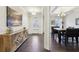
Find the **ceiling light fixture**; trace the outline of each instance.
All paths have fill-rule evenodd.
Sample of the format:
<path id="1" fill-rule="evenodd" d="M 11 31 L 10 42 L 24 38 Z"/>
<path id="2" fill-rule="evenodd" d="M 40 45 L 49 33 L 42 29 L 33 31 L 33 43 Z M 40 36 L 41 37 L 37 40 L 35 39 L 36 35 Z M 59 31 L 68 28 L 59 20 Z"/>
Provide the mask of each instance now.
<path id="1" fill-rule="evenodd" d="M 65 16 L 67 15 L 63 12 L 61 12 L 57 15 L 61 17 Z"/>
<path id="2" fill-rule="evenodd" d="M 31 12 L 32 15 L 36 15 L 36 12 Z"/>
<path id="3" fill-rule="evenodd" d="M 29 12 L 33 15 L 35 15 L 40 12 L 41 12 L 39 8 L 33 7 L 29 7 L 28 9 L 28 13 Z"/>

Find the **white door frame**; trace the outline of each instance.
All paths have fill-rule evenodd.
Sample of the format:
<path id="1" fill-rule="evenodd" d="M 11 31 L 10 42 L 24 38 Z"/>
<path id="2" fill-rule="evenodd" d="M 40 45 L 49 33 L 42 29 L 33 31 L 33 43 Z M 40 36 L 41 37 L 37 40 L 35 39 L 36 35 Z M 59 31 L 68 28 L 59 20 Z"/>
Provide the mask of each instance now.
<path id="1" fill-rule="evenodd" d="M 44 9 L 44 49 L 49 50 L 51 50 L 51 24 L 50 21 L 51 23 L 49 12 L 49 6 L 45 6 Z"/>

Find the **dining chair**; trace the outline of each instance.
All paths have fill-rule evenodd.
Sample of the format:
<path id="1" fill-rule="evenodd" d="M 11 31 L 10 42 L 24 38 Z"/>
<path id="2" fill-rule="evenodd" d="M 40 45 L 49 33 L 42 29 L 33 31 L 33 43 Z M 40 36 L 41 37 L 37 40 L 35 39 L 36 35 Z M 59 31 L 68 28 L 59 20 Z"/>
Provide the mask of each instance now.
<path id="1" fill-rule="evenodd" d="M 67 46 L 69 38 L 70 36 L 72 39 L 72 44 L 74 44 L 74 38 L 76 38 L 76 44 L 78 44 L 78 39 L 79 33 L 79 29 L 71 28 L 73 29 L 69 28 L 71 29 L 68 28 L 66 31 L 65 36 L 65 45 Z"/>
<path id="2" fill-rule="evenodd" d="M 52 27 L 51 29 L 52 31 L 53 39 L 56 39 L 54 38 L 55 34 L 58 34 L 58 30 L 57 30 Z"/>

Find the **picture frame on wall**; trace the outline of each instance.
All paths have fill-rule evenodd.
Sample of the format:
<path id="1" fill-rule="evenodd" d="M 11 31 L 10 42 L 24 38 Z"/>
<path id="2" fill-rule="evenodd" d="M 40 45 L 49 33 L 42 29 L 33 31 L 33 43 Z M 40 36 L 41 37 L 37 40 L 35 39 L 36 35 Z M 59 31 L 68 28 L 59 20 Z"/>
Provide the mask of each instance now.
<path id="1" fill-rule="evenodd" d="M 76 18 L 76 25 L 79 25 L 79 18 Z"/>
<path id="2" fill-rule="evenodd" d="M 7 27 L 8 27 L 21 26 L 22 24 L 22 15 L 20 14 L 18 14 L 18 12 L 8 7 L 7 8 Z"/>

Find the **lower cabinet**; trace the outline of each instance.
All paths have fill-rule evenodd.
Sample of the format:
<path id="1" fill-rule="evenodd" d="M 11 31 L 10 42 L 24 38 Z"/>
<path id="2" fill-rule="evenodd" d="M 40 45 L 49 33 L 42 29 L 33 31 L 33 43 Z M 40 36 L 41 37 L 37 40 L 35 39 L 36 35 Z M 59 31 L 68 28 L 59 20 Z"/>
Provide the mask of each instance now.
<path id="1" fill-rule="evenodd" d="M 9 52 L 14 51 L 25 41 L 28 37 L 28 35 L 27 30 L 21 30 L 23 31 L 14 32 L 16 33 L 6 34 L 0 35 L 0 52 Z"/>

